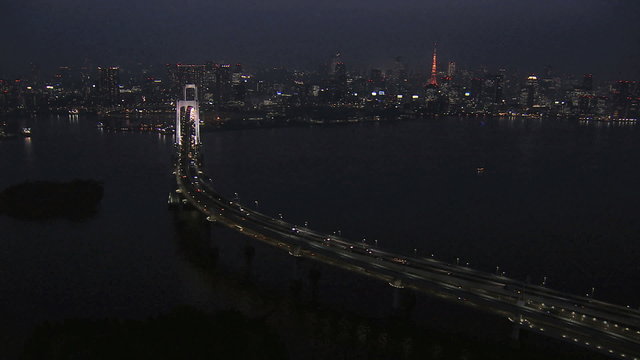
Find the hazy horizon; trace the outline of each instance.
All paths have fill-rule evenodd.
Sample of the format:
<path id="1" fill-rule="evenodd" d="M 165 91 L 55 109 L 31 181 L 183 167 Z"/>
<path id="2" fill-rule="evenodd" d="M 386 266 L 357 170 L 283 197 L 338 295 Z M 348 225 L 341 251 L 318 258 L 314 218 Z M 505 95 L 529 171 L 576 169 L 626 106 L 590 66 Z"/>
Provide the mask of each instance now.
<path id="1" fill-rule="evenodd" d="M 433 43 L 437 41 L 442 69 L 445 61 L 456 61 L 460 67 L 493 69 L 501 67 L 527 72 L 541 71 L 545 65 L 550 65 L 559 73 L 594 73 L 596 78 L 635 79 L 639 77 L 640 49 L 640 24 L 636 20 L 640 4 L 630 1 L 579 0 L 545 1 L 522 0 L 516 3 L 506 3 L 496 0 L 419 1 L 409 0 L 391 3 L 380 0 L 362 1 L 330 1 L 319 3 L 307 1 L 278 0 L 265 3 L 254 1 L 133 1 L 115 0 L 104 2 L 69 0 L 56 1 L 34 0 L 21 3 L 7 3 L 0 17 L 0 25 L 10 56 L 0 57 L 0 77 L 24 76 L 29 73 L 29 63 L 38 64 L 44 73 L 60 66 L 101 65 L 118 65 L 130 68 L 136 64 L 201 63 L 208 61 L 242 62 L 254 66 L 283 66 L 314 70 L 339 49 L 350 68 L 384 68 L 397 56 L 403 56 L 411 69 L 428 68 Z"/>

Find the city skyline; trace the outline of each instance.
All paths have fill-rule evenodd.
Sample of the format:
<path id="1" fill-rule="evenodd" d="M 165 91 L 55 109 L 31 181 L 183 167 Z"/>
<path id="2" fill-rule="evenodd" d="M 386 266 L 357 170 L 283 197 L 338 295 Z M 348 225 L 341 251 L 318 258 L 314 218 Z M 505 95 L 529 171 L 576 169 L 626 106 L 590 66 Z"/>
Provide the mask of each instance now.
<path id="1" fill-rule="evenodd" d="M 237 121 L 248 117 L 273 122 L 331 120 L 394 119 L 441 115 L 473 115 L 555 117 L 605 121 L 637 121 L 640 101 L 638 81 L 610 81 L 595 79 L 593 74 L 561 76 L 550 66 L 538 75 L 530 73 L 524 76 L 504 69 L 471 71 L 458 67 L 456 62 L 440 62 L 434 46 L 430 75 L 408 71 L 402 59 L 398 57 L 392 69 L 372 69 L 368 72 L 349 70 L 340 53 L 336 53 L 330 62 L 317 72 L 294 71 L 283 68 L 264 69 L 257 72 L 247 71 L 242 64 L 224 64 L 209 62 L 202 64 L 165 64 L 162 70 L 156 68 L 134 71 L 114 67 L 80 68 L 60 67 L 54 77 L 42 77 L 37 68 L 26 79 L 0 80 L 0 113 L 35 113 L 58 112 L 75 114 L 85 112 L 102 114 L 128 112 L 169 111 L 184 84 L 196 84 L 205 100 L 203 110 L 216 112 L 221 124 L 233 118 Z"/>
<path id="2" fill-rule="evenodd" d="M 295 3 L 283 0 L 266 4 L 255 2 L 213 3 L 196 0 L 178 5 L 165 1 L 150 3 L 139 1 L 125 3 L 118 0 L 100 4 L 87 4 L 71 0 L 65 0 L 50 4 L 40 1 L 32 1 L 25 4 L 8 4 L 2 16 L 2 29 L 13 56 L 0 59 L 0 77 L 18 77 L 29 73 L 29 63 L 39 64 L 45 71 L 58 66 L 107 65 L 133 66 L 139 63 L 198 63 L 238 59 L 256 66 L 282 66 L 314 69 L 339 49 L 352 68 L 368 67 L 383 68 L 397 56 L 404 56 L 410 67 L 428 71 L 431 61 L 432 44 L 437 41 L 439 58 L 454 61 L 469 68 L 485 67 L 490 68 L 508 67 L 519 72 L 536 72 L 548 64 L 561 73 L 595 73 L 597 78 L 617 79 L 638 77 L 637 63 L 640 58 L 638 43 L 639 25 L 632 19 L 640 5 L 629 1 L 606 2 L 597 0 L 552 2 L 548 1 L 528 1 L 505 5 L 495 1 L 474 2 L 463 0 L 448 3 L 406 1 L 392 5 L 376 0 L 364 4 L 356 1 L 316 4 Z M 177 19 L 177 13 L 185 13 L 185 18 Z"/>

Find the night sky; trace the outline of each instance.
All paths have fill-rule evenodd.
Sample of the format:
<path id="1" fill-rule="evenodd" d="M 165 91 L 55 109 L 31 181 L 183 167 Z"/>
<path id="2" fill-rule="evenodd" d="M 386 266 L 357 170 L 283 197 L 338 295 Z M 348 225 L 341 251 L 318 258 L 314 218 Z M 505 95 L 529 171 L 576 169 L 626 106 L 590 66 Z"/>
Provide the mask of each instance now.
<path id="1" fill-rule="evenodd" d="M 0 58 L 0 77 L 26 75 L 31 61 L 45 70 L 64 65 L 110 65 L 133 66 L 137 63 L 161 64 L 170 62 L 201 63 L 208 61 L 241 62 L 253 67 L 279 65 L 315 70 L 339 49 L 350 68 L 388 67 L 395 56 L 402 55 L 411 69 L 428 68 L 433 41 L 438 41 L 441 61 L 454 60 L 462 67 L 473 68 L 485 66 L 490 70 L 500 67 L 526 72 L 540 71 L 546 65 L 551 65 L 555 71 L 579 74 L 590 71 L 600 78 L 640 78 L 640 0 L 606 0 L 368 0 L 271 0 L 267 1 L 247 0 L 33 0 L 15 1 L 1 0 L 0 27 L 4 51 Z"/>

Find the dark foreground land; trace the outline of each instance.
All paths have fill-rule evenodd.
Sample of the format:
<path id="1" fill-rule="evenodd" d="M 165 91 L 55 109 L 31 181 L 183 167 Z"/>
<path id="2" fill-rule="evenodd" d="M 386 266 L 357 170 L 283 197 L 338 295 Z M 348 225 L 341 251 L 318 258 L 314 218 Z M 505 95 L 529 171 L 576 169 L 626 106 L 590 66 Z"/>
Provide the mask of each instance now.
<path id="1" fill-rule="evenodd" d="M 62 323 L 41 325 L 35 332 L 26 345 L 21 359 L 206 359 L 283 359 L 287 357 L 283 345 L 279 342 L 277 337 L 262 321 L 249 319 L 234 311 L 226 311 L 210 314 L 186 307 L 176 309 L 168 314 L 148 320 L 68 320 Z"/>
<path id="2" fill-rule="evenodd" d="M 533 350 L 507 344 L 487 343 L 465 336 L 426 331 L 406 323 L 393 321 L 385 324 L 355 316 L 324 311 L 311 315 L 316 325 L 310 329 L 305 326 L 297 330 L 312 338 L 301 337 L 301 343 L 295 345 L 308 348 L 303 357 L 291 353 L 291 345 L 283 338 L 300 337 L 292 334 L 282 336 L 282 330 L 274 326 L 274 318 L 250 318 L 232 309 L 211 314 L 189 307 L 180 307 L 167 314 L 145 320 L 106 319 L 102 320 L 72 319 L 57 323 L 44 323 L 37 328 L 26 343 L 20 359 L 26 360 L 47 359 L 185 359 L 326 359 L 413 359 L 464 360 L 515 359 L 532 360 L 557 358 L 570 359 L 602 359 L 596 355 L 584 357 L 585 353 L 537 348 Z"/>
<path id="3" fill-rule="evenodd" d="M 0 213 L 13 217 L 32 220 L 41 220 L 53 218 L 66 218 L 74 220 L 81 220 L 92 216 L 97 212 L 97 208 L 103 196 L 103 183 L 93 180 L 74 180 L 69 182 L 53 182 L 43 181 L 23 183 L 9 187 L 0 193 Z"/>

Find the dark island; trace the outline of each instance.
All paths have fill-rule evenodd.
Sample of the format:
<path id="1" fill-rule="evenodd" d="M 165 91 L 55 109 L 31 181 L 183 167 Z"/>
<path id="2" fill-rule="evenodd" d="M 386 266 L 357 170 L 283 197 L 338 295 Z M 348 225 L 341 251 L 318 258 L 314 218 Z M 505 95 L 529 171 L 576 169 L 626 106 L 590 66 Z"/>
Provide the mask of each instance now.
<path id="1" fill-rule="evenodd" d="M 51 182 L 47 181 L 27 182 L 11 186 L 0 192 L 0 213 L 17 218 L 35 220 L 39 220 L 62 217 L 74 220 L 81 220 L 93 216 L 97 211 L 97 207 L 103 196 L 103 183 L 93 180 L 74 180 L 69 182 Z"/>

